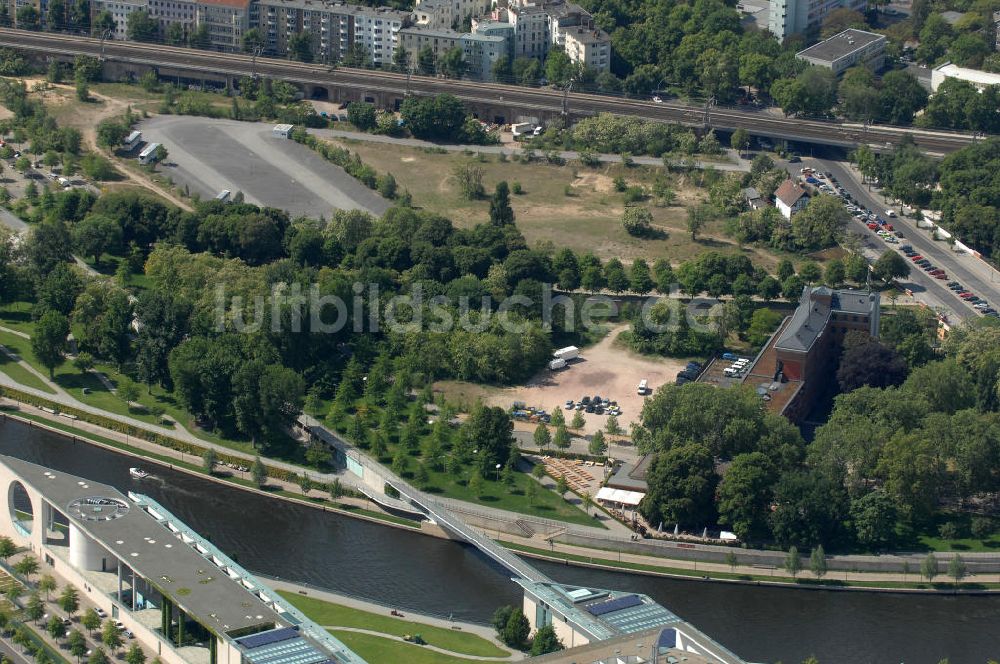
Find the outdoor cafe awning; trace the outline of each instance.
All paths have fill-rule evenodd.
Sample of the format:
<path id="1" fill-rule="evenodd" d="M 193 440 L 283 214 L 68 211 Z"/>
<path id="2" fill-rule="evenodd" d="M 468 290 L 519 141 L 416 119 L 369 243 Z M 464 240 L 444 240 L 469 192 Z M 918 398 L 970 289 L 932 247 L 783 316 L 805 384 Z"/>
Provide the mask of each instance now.
<path id="1" fill-rule="evenodd" d="M 606 487 L 602 487 L 595 496 L 598 501 L 615 503 L 630 506 L 637 506 L 641 501 L 645 494 L 641 492 L 631 491 Z"/>

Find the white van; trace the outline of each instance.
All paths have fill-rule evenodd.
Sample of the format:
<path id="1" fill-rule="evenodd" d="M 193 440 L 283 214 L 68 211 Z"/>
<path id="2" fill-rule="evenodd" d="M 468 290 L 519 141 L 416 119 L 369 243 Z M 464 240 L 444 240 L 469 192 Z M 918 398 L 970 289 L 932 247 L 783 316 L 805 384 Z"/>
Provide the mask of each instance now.
<path id="1" fill-rule="evenodd" d="M 731 367 L 728 367 L 724 369 L 724 375 L 727 377 L 733 377 L 737 376 L 738 372 L 735 368 Z"/>
<path id="2" fill-rule="evenodd" d="M 643 396 L 647 393 L 648 385 L 647 379 L 643 379 L 638 383 L 637 391 L 638 395 Z"/>

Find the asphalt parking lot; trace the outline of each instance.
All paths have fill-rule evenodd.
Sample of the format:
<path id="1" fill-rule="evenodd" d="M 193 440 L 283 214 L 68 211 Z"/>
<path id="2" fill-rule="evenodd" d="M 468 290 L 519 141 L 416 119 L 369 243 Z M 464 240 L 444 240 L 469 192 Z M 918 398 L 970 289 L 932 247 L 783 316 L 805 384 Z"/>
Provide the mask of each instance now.
<path id="1" fill-rule="evenodd" d="M 272 136 L 272 124 L 195 117 L 166 115 L 145 120 L 139 127 L 147 143 L 162 143 L 168 150 L 167 162 L 157 167 L 176 183 L 205 199 L 213 198 L 223 190 L 229 190 L 233 196 L 242 191 L 247 202 L 287 210 L 292 217 L 302 216 L 330 218 L 336 209 L 361 209 L 381 216 L 390 206 L 389 202 L 308 148 L 291 140 Z"/>

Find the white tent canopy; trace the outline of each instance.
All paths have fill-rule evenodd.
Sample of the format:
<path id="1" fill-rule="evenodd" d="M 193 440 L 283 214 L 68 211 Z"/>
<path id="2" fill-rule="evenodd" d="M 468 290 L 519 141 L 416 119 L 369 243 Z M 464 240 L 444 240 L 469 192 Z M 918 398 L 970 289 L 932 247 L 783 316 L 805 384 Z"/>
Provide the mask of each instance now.
<path id="1" fill-rule="evenodd" d="M 602 487 L 596 495 L 596 500 L 604 502 L 610 502 L 630 506 L 637 506 L 641 501 L 645 494 L 641 492 L 632 491 Z"/>

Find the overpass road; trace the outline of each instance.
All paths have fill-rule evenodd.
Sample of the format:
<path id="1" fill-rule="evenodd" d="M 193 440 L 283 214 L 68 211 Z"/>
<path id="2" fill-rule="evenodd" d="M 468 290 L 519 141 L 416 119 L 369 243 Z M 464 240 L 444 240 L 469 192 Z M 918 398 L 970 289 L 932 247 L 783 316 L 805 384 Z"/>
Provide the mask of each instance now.
<path id="1" fill-rule="evenodd" d="M 726 132 L 741 128 L 759 136 L 851 148 L 864 143 L 879 151 L 889 148 L 908 135 L 926 152 L 939 155 L 955 151 L 975 141 L 974 135 L 953 132 L 784 117 L 764 109 L 714 106 L 678 101 L 657 102 L 536 88 L 416 76 L 378 71 L 341 68 L 232 54 L 217 53 L 155 44 L 106 41 L 86 37 L 23 31 L 3 27 L 0 31 L 0 45 L 47 56 L 73 57 L 80 54 L 102 57 L 109 62 L 141 67 L 166 67 L 204 77 L 240 77 L 254 74 L 305 85 L 352 90 L 360 96 L 379 94 L 387 98 L 401 99 L 408 94 L 426 95 L 448 92 L 475 106 L 483 117 L 512 119 L 511 112 L 552 115 L 566 112 L 576 117 L 606 112 L 698 127 L 709 126 Z"/>

